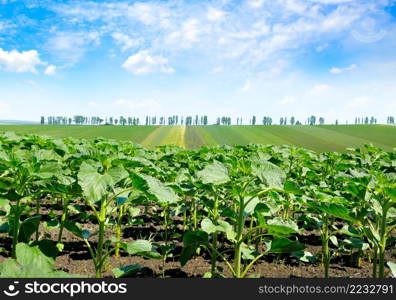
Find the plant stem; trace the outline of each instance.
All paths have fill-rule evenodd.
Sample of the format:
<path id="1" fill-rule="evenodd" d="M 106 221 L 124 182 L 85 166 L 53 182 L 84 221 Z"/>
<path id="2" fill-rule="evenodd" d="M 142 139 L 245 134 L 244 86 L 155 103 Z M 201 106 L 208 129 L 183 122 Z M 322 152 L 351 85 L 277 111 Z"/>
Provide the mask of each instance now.
<path id="1" fill-rule="evenodd" d="M 36 213 L 37 217 L 39 215 L 40 207 L 40 200 L 38 196 L 37 195 L 36 202 Z M 36 232 L 35 237 L 36 243 L 39 239 L 39 226 L 38 226 Z"/>
<path id="2" fill-rule="evenodd" d="M 122 219 L 124 212 L 124 205 L 121 205 L 119 208 L 117 219 L 116 230 L 116 237 L 117 241 L 120 241 L 121 237 L 121 227 Z M 119 257 L 120 242 L 116 242 L 115 247 L 115 257 Z"/>
<path id="3" fill-rule="evenodd" d="M 194 198 L 192 198 L 193 212 L 193 230 L 195 231 L 197 228 L 197 211 L 196 202 Z"/>
<path id="4" fill-rule="evenodd" d="M 218 200 L 217 195 L 215 190 L 213 188 L 214 196 L 214 201 L 213 214 L 212 219 L 213 217 L 213 224 L 217 226 L 218 224 Z M 218 258 L 217 251 L 213 253 L 211 259 L 211 270 L 212 278 L 216 273 L 216 268 L 217 258 L 217 256 Z M 212 235 L 212 247 L 215 249 L 217 249 L 217 232 L 214 232 Z"/>
<path id="5" fill-rule="evenodd" d="M 241 275 L 241 248 L 243 240 L 242 237 L 244 222 L 244 214 L 243 216 L 244 210 L 244 197 L 240 196 L 239 199 L 239 210 L 236 231 L 237 229 L 236 241 L 234 258 L 235 260 L 235 264 L 234 268 L 235 272 L 235 277 L 240 279 Z"/>
<path id="6" fill-rule="evenodd" d="M 328 223 L 328 216 L 329 215 L 325 214 L 324 221 L 322 228 L 322 262 L 324 266 L 324 277 L 327 278 L 328 278 L 330 257 L 329 254 L 329 248 L 328 244 L 329 240 Z"/>
<path id="7" fill-rule="evenodd" d="M 15 210 L 16 212 L 14 218 L 15 216 L 13 227 L 13 234 L 12 249 L 12 253 L 11 257 L 14 259 L 16 259 L 16 246 L 18 242 L 19 231 L 20 223 L 20 199 L 18 199 L 16 204 L 16 208 Z"/>
<path id="8" fill-rule="evenodd" d="M 167 205 L 164 209 L 163 214 L 164 212 L 164 232 L 165 236 L 164 240 L 165 244 L 165 253 L 162 254 L 162 278 L 166 277 L 165 276 L 165 265 L 167 257 L 168 249 L 168 208 Z"/>
<path id="9" fill-rule="evenodd" d="M 372 276 L 373 278 L 377 278 L 377 267 L 378 251 L 378 247 L 376 246 L 374 246 L 374 252 L 373 263 Z"/>
<path id="10" fill-rule="evenodd" d="M 385 272 L 384 268 L 385 264 L 385 251 L 387 239 L 386 233 L 386 229 L 387 209 L 383 207 L 383 212 L 381 220 L 380 235 L 381 241 L 380 239 L 379 248 L 379 278 L 384 278 L 385 276 Z"/>
<path id="11" fill-rule="evenodd" d="M 64 222 L 65 224 L 68 209 L 67 208 L 67 203 L 64 203 L 64 200 L 62 200 L 63 208 L 61 219 L 59 232 L 58 237 L 58 243 L 61 243 L 64 227 Z"/>
<path id="12" fill-rule="evenodd" d="M 185 209 L 183 212 L 183 231 L 186 231 L 187 219 L 187 213 Z"/>
<path id="13" fill-rule="evenodd" d="M 106 207 L 104 200 L 101 205 L 101 207 L 99 219 L 99 224 L 98 243 L 96 257 L 96 261 L 100 263 L 96 266 L 96 278 L 102 278 L 103 260 L 102 262 L 103 250 L 104 237 L 105 229 L 105 223 L 106 217 L 105 219 Z"/>

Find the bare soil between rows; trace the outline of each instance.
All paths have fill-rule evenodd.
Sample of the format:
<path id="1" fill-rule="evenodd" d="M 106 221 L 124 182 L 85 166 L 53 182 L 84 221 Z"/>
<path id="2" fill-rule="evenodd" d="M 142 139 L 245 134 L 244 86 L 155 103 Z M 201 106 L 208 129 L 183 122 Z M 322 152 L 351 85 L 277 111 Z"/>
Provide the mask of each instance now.
<path id="1" fill-rule="evenodd" d="M 313 263 L 305 263 L 286 254 L 284 255 L 268 255 L 259 260 L 249 271 L 248 276 L 268 278 L 323 278 L 323 268 L 319 262 Z M 83 277 L 94 277 L 95 271 L 88 249 L 83 241 L 65 229 L 62 240 L 65 249 L 57 256 L 55 265 L 56 269 L 65 271 L 71 274 L 77 274 Z M 169 242 L 177 245 L 173 257 L 169 257 L 164 265 L 165 277 L 176 278 L 191 278 L 202 277 L 211 267 L 209 255 L 204 252 L 188 261 L 186 265 L 182 267 L 179 261 L 179 257 L 182 247 L 181 237 L 182 233 L 181 225 L 178 225 L 178 238 Z M 111 256 L 104 272 L 104 277 L 113 277 L 112 269 L 134 264 L 138 264 L 143 268 L 131 277 L 146 278 L 162 278 L 162 260 L 148 259 L 138 256 L 131 256 L 121 250 L 120 257 Z M 367 257 L 362 257 L 361 267 L 351 266 L 347 256 L 338 256 L 333 259 L 329 271 L 329 277 L 362 278 L 368 278 L 372 276 L 372 264 Z M 125 226 L 123 230 L 123 241 L 128 242 L 138 239 L 147 239 L 150 235 L 156 243 L 162 242 L 161 235 L 163 228 L 160 223 L 150 219 L 142 225 Z M 321 249 L 320 237 L 318 232 L 309 232 L 304 235 L 298 236 L 299 241 L 306 245 L 306 250 L 314 255 L 320 253 Z M 40 238 L 56 241 L 58 237 L 58 229 L 48 230 L 40 225 Z M 0 239 L 0 249 L 4 248 L 9 254 L 11 249 L 11 239 L 2 233 Z M 396 261 L 396 248 L 393 244 L 386 252 L 386 261 Z M 223 261 L 219 260 L 218 265 L 223 269 L 222 274 L 226 277 L 232 277 L 230 272 Z M 92 232 L 96 231 L 97 225 L 87 221 L 83 226 Z M 9 257 L 7 253 L 0 253 L 0 263 Z M 43 206 L 40 212 L 45 217 L 48 209 Z M 112 230 L 107 230 L 106 235 L 108 239 L 113 235 Z M 92 239 L 91 243 L 95 244 L 95 239 Z"/>

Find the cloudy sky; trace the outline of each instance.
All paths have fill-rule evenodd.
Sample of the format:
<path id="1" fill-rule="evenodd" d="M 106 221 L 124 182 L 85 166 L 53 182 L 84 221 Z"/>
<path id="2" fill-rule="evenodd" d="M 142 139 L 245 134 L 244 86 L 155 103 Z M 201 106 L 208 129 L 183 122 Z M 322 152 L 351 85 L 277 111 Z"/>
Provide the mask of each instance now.
<path id="1" fill-rule="evenodd" d="M 383 122 L 389 114 L 396 114 L 396 0 L 231 0 L 195 1 L 191 0 L 157 1 L 60 1 L 33 0 L 25 1 L 0 0 L 0 119 L 38 120 L 41 115 L 72 116 L 76 114 L 105 116 L 184 115 L 207 114 L 212 121 L 216 116 L 229 115 L 233 117 L 270 116 L 277 122 L 281 116 L 294 116 L 302 121 L 312 114 L 325 117 L 329 124 L 336 119 L 353 121 L 356 116 L 374 115 Z"/>

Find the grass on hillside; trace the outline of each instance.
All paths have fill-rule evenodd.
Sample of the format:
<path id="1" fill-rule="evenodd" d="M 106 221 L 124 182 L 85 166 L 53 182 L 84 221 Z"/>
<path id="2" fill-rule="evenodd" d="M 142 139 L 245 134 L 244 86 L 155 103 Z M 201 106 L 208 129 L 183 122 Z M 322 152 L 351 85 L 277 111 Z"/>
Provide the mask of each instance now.
<path id="1" fill-rule="evenodd" d="M 153 148 L 158 145 L 174 144 L 191 149 L 195 149 L 202 146 L 221 145 L 225 144 L 236 145 L 252 143 L 271 144 L 279 145 L 290 144 L 318 151 L 344 151 L 349 147 L 357 147 L 371 143 L 387 151 L 396 148 L 396 126 L 378 125 L 334 125 L 312 126 L 281 126 L 277 125 L 269 126 L 258 125 L 254 126 L 219 126 L 213 125 L 205 126 L 84 126 L 41 125 L 1 125 L 0 132 L 11 131 L 22 134 L 37 134 L 61 138 L 65 137 L 88 138 L 104 137 L 119 140 L 129 140 L 149 148 Z"/>

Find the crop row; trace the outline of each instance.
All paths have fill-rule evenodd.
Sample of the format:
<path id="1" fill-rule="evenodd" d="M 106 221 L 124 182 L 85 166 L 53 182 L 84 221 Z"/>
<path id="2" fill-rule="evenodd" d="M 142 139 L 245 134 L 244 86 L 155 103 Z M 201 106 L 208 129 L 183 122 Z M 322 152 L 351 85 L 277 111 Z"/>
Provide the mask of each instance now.
<path id="1" fill-rule="evenodd" d="M 385 252 L 395 246 L 396 210 L 396 153 L 383 151 L 368 145 L 361 149 L 351 149 L 346 153 L 318 153 L 305 149 L 287 146 L 260 145 L 205 147 L 195 151 L 182 149 L 174 146 L 163 146 L 151 151 L 129 142 L 120 142 L 99 138 L 93 140 L 67 139 L 53 139 L 33 135 L 19 136 L 12 133 L 0 134 L 0 233 L 12 238 L 9 256 L 0 266 L 0 277 L 26 277 L 73 276 L 62 271 L 54 270 L 54 261 L 59 253 L 63 251 L 65 231 L 69 231 L 84 242 L 92 259 L 96 277 L 102 277 L 111 256 L 118 257 L 123 253 L 161 260 L 164 265 L 168 258 L 176 255 L 182 266 L 196 255 L 210 255 L 211 269 L 204 277 L 219 277 L 225 275 L 218 262 L 223 262 L 232 276 L 238 278 L 250 276 L 253 265 L 268 255 L 292 256 L 305 263 L 320 263 L 323 267 L 323 276 L 328 278 L 330 261 L 338 255 L 346 255 L 358 266 L 363 258 L 372 261 L 372 276 L 381 278 L 396 273 L 395 263 L 385 260 Z M 124 241 L 122 232 L 143 222 L 146 215 L 159 220 L 163 229 L 160 242 L 156 242 L 149 236 L 130 242 Z M 321 241 L 321 252 L 313 254 L 306 250 L 306 245 L 299 240 L 300 236 L 312 231 L 319 232 Z M 112 269 L 116 278 L 136 272 L 139 266 L 133 265 Z M 57 240 L 47 240 L 39 231 L 43 226 L 57 228 Z M 183 244 L 181 253 L 176 253 L 175 234 L 179 225 L 180 220 L 182 233 L 178 240 Z M 44 205 L 61 207 L 61 214 L 49 212 L 44 215 L 41 210 Z M 83 225 L 88 221 L 95 225 L 95 231 Z M 82 211 L 82 203 L 87 209 Z"/>

